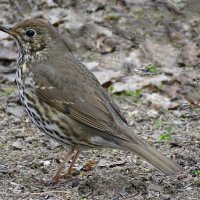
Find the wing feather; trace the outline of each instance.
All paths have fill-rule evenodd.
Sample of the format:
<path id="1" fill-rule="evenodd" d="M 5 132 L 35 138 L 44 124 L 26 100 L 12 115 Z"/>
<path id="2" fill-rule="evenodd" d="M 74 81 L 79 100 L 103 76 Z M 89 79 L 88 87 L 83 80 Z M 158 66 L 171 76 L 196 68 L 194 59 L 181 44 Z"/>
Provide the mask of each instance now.
<path id="1" fill-rule="evenodd" d="M 131 137 L 118 130 L 121 125 L 125 127 L 126 121 L 124 117 L 119 110 L 118 106 L 114 103 L 107 93 L 106 93 L 92 73 L 85 68 L 83 68 L 76 82 L 77 71 L 70 69 L 71 66 L 63 67 L 62 62 L 60 67 L 57 67 L 56 76 L 55 75 L 54 66 L 56 66 L 55 60 L 50 63 L 52 64 L 45 65 L 45 63 L 35 65 L 32 69 L 32 73 L 34 74 L 34 78 L 37 85 L 36 90 L 37 95 L 40 99 L 61 112 L 82 123 L 93 128 L 103 131 L 113 136 L 121 138 L 125 140 L 130 141 Z M 120 123 L 116 123 L 117 120 Z"/>

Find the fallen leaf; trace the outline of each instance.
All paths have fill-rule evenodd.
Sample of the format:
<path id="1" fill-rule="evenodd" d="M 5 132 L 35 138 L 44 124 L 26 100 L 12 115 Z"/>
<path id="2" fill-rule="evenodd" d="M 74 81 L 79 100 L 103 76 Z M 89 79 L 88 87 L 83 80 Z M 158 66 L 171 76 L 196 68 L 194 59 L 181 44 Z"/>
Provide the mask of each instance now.
<path id="1" fill-rule="evenodd" d="M 124 81 L 118 82 L 113 83 L 113 93 L 115 93 L 125 91 L 133 91 L 133 92 L 139 89 L 141 89 L 150 85 L 154 85 L 159 87 L 163 82 L 171 80 L 169 79 L 171 78 L 163 74 L 161 74 L 151 77 L 145 78 L 138 75 L 134 75 L 127 77 L 126 77 L 122 80 Z"/>
<path id="2" fill-rule="evenodd" d="M 103 85 L 109 82 L 112 82 L 112 80 L 117 79 L 118 79 L 123 75 L 121 71 L 117 71 L 109 70 L 105 69 L 107 70 L 93 72 L 94 74 L 102 85 Z"/>
<path id="3" fill-rule="evenodd" d="M 87 163 L 81 168 L 85 171 L 87 171 L 91 170 L 96 167 L 97 163 L 97 161 L 95 160 L 91 160 L 87 161 Z"/>
<path id="4" fill-rule="evenodd" d="M 125 164 L 126 162 L 126 160 L 121 160 L 113 162 L 108 161 L 104 160 L 100 160 L 100 162 L 96 165 L 99 167 L 112 167 L 110 168 L 117 166 L 121 166 Z"/>
<path id="5" fill-rule="evenodd" d="M 24 108 L 25 107 L 14 104 L 10 104 L 6 107 L 5 111 L 6 109 L 6 112 L 11 114 L 15 116 L 20 118 L 21 117 L 23 116 L 24 112 Z"/>
<path id="6" fill-rule="evenodd" d="M 12 60 L 10 61 L 15 60 L 16 60 L 16 59 L 18 55 L 16 52 L 11 49 L 5 47 L 1 47 L 0 56 L 0 60 Z"/>
<path id="7" fill-rule="evenodd" d="M 177 107 L 178 105 L 177 103 L 171 102 L 171 101 L 168 97 L 161 95 L 157 93 L 152 93 L 154 94 L 145 94 L 144 97 L 146 102 L 150 102 L 152 106 L 153 106 L 158 109 L 172 109 Z"/>
<path id="8" fill-rule="evenodd" d="M 161 44 L 156 41 L 150 40 L 151 39 L 146 39 L 142 48 L 144 52 L 146 59 L 147 57 L 149 61 L 150 59 L 152 63 L 159 63 L 161 66 L 169 68 L 173 68 L 177 63 L 179 55 L 179 51 L 171 45 L 169 44 Z"/>

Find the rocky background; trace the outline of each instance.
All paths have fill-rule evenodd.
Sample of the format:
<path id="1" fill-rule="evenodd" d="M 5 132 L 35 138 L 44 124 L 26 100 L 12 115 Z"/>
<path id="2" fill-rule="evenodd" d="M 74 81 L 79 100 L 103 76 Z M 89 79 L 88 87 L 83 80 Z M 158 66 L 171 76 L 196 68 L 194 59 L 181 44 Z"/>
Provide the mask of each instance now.
<path id="1" fill-rule="evenodd" d="M 106 149 L 83 152 L 78 161 L 71 177 L 67 177 L 54 185 L 47 183 L 52 177 L 67 151 L 66 149 L 42 133 L 31 123 L 20 103 L 15 81 L 15 61 L 18 55 L 15 41 L 5 33 L 0 32 L 0 199 L 72 199 L 76 200 L 89 199 L 136 200 L 159 199 L 168 200 L 172 199 L 193 200 L 200 199 L 200 44 L 200 0 L 176 0 L 76 0 L 0 0 L 0 24 L 13 24 L 25 18 L 39 18 L 48 20 L 57 28 L 65 40 L 69 50 L 92 70 L 104 87 L 109 91 L 120 107 L 135 132 L 168 157 L 175 159 L 187 172 L 178 176 L 166 176 L 156 170 L 152 166 L 128 152 Z"/>

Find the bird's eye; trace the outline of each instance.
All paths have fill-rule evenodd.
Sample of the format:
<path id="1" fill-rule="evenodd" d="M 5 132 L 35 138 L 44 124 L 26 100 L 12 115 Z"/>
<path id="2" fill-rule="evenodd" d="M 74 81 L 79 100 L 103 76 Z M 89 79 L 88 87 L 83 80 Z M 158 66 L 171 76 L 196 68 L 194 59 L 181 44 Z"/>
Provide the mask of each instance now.
<path id="1" fill-rule="evenodd" d="M 26 35 L 29 37 L 34 37 L 36 35 L 36 31 L 32 29 L 28 29 L 26 32 Z"/>

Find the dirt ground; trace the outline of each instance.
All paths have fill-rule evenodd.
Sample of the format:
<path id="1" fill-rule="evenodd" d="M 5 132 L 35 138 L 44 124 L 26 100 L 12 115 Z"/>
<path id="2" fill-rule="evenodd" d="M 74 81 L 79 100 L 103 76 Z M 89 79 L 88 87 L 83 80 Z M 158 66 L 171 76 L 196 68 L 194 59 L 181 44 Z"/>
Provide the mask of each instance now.
<path id="1" fill-rule="evenodd" d="M 115 200 L 148 200 L 168 200 L 172 199 L 191 200 L 200 200 L 200 2 L 196 0 L 170 0 L 166 1 L 158 0 L 147 1 L 143 0 L 115 0 L 110 1 L 100 0 L 66 1 L 62 0 L 10 1 L 0 1 L 0 24 L 13 24 L 24 18 L 40 18 L 48 20 L 58 28 L 71 52 L 91 69 L 103 85 L 111 93 L 132 127 L 134 132 L 165 155 L 177 161 L 186 171 L 178 176 L 167 176 L 158 171 L 152 166 L 129 152 L 105 149 L 82 152 L 70 177 L 66 177 L 56 184 L 47 184 L 67 152 L 67 148 L 60 145 L 43 134 L 31 123 L 20 102 L 15 82 L 15 61 L 17 57 L 17 47 L 14 40 L 6 34 L 0 32 L 0 199 L 22 199 L 37 200 L 41 199 L 104 200 L 110 199 Z M 69 163 L 64 167 L 67 169 Z"/>

